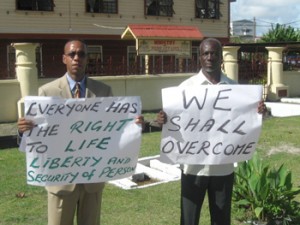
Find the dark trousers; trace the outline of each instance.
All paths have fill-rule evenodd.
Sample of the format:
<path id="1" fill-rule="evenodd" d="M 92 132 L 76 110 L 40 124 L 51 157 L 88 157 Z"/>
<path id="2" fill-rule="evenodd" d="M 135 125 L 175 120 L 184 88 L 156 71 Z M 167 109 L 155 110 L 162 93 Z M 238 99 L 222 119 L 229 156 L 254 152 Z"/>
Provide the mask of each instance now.
<path id="1" fill-rule="evenodd" d="M 233 185 L 234 177 L 233 173 L 229 175 L 225 176 L 204 176 L 186 175 L 182 173 L 181 182 L 181 225 L 198 225 L 199 223 L 201 208 L 207 191 L 208 195 L 210 215 L 211 219 L 211 225 L 230 225 L 231 217 L 231 201 Z"/>

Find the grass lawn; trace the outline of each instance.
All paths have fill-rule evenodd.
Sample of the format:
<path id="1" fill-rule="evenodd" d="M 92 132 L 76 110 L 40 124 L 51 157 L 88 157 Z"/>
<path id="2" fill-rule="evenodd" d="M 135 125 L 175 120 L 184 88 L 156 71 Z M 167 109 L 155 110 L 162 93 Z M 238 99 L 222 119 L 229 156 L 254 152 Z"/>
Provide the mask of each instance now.
<path id="1" fill-rule="evenodd" d="M 179 202 L 180 188 L 180 181 L 176 181 L 142 189 L 132 190 L 124 190 L 108 184 L 104 190 L 102 212 L 102 225 L 174 225 L 179 224 L 180 208 Z M 0 215 L 0 225 L 41 225 L 46 224 L 47 218 L 47 198 L 45 188 L 32 186 L 26 184 L 25 170 L 25 155 L 16 149 L 8 149 L 0 151 Z M 300 167 L 298 166 L 300 162 L 300 117 L 290 117 L 286 118 L 274 118 L 266 119 L 263 123 L 263 129 L 257 149 L 257 151 L 264 161 L 274 166 L 278 166 L 283 163 L 292 171 L 294 186 L 300 186 Z M 159 154 L 160 132 L 154 132 L 152 133 L 144 133 L 141 148 L 140 157 L 156 155 Z M 205 202 L 202 212 L 200 225 L 209 225 L 209 215 L 207 202 Z M 232 211 L 232 225 L 241 225 L 242 223 L 236 220 L 236 214 Z M 300 202 L 300 195 L 296 198 Z"/>

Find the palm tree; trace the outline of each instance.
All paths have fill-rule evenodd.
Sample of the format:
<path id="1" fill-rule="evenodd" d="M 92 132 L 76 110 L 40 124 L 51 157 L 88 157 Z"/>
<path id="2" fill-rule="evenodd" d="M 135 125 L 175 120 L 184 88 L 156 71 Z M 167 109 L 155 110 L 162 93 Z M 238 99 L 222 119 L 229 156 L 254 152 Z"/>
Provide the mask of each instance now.
<path id="1" fill-rule="evenodd" d="M 300 41 L 300 30 L 295 30 L 293 27 L 284 25 L 276 24 L 276 26 L 271 28 L 268 32 L 269 33 L 264 34 L 261 39 L 262 42 L 293 42 Z"/>

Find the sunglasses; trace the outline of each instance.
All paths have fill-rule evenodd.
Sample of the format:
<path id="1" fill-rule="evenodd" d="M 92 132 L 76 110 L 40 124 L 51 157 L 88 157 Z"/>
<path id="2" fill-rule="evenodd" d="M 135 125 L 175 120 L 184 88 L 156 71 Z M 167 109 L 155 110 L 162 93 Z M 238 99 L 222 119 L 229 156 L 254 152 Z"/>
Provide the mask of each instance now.
<path id="1" fill-rule="evenodd" d="M 72 59 L 74 59 L 77 54 L 78 58 L 84 58 L 88 55 L 86 53 L 82 51 L 77 51 L 79 52 L 70 52 L 66 54 L 64 54 L 68 56 Z"/>

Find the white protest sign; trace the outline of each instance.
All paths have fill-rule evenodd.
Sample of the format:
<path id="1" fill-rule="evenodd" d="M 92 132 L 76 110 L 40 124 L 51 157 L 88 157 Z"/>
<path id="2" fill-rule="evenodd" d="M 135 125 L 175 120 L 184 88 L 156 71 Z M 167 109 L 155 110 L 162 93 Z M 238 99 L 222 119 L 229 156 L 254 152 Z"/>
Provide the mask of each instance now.
<path id="1" fill-rule="evenodd" d="M 25 132 L 23 137 L 21 146 L 25 146 L 27 166 L 27 183 L 33 185 L 45 186 L 46 185 L 61 185 L 75 183 L 88 183 L 103 182 L 127 177 L 133 174 L 137 163 L 141 140 L 141 126 L 135 123 L 136 116 L 140 115 L 141 111 L 141 102 L 139 97 L 110 97 L 79 99 L 65 99 L 46 97 L 25 97 L 25 118 L 32 120 L 37 126 L 29 132 Z"/>
<path id="2" fill-rule="evenodd" d="M 168 118 L 167 123 L 163 126 L 161 146 L 161 160 L 166 163 L 193 164 L 204 164 L 208 165 L 217 164 L 224 164 L 248 160 L 251 158 L 256 146 L 261 131 L 262 119 L 262 115 L 257 113 L 258 104 L 262 97 L 262 86 L 258 85 L 199 85 L 199 86 L 186 88 L 174 87 L 163 89 L 162 93 L 163 109 L 166 113 Z"/>

